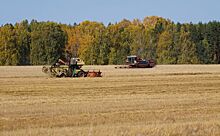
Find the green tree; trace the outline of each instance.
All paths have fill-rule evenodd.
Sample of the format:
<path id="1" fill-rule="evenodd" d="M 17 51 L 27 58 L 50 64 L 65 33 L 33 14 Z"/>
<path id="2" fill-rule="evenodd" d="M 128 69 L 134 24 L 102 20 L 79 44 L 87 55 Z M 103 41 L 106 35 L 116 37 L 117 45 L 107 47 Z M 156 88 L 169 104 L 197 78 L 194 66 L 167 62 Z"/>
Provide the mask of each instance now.
<path id="1" fill-rule="evenodd" d="M 111 64 L 124 64 L 125 59 L 127 55 L 130 55 L 130 49 L 132 41 L 131 35 L 130 34 L 129 27 L 131 24 L 132 23 L 128 20 L 123 20 L 117 24 L 108 26 L 109 32 L 110 51 L 110 55 L 109 62 Z M 112 55 L 113 54 L 115 55 Z M 113 57 L 115 58 L 112 58 Z"/>
<path id="2" fill-rule="evenodd" d="M 105 26 L 101 23 L 95 22 L 85 21 L 81 23 L 80 22 L 79 27 L 78 25 L 81 35 L 81 40 L 79 50 L 80 51 L 79 54 L 80 58 L 82 58 L 85 62 L 87 64 L 101 64 L 101 60 L 100 59 L 102 54 L 100 53 L 103 45 L 102 44 L 103 35 L 105 28 Z"/>
<path id="3" fill-rule="evenodd" d="M 32 22 L 31 25 L 32 30 L 31 35 L 31 46 L 30 44 L 31 50 L 30 58 L 31 60 L 31 64 L 35 65 L 50 64 L 54 63 L 56 61 L 63 56 L 64 51 L 66 42 L 66 35 L 59 25 L 55 23 L 51 22 L 39 22 L 41 23 L 36 22 Z"/>
<path id="4" fill-rule="evenodd" d="M 202 63 L 209 64 L 213 63 L 212 62 L 211 57 L 212 59 L 212 51 L 209 43 L 208 42 L 208 41 L 205 37 L 204 41 L 203 39 L 201 43 L 200 54 L 198 55 L 202 56 L 200 59 Z"/>
<path id="5" fill-rule="evenodd" d="M 175 47 L 173 39 L 174 35 L 173 37 L 173 32 L 171 31 L 164 31 L 160 36 L 159 38 L 157 50 L 156 53 L 157 51 L 157 63 L 160 64 L 176 64 L 177 62 L 176 50 Z"/>
<path id="6" fill-rule="evenodd" d="M 84 60 L 86 64 L 96 64 L 100 65 L 111 64 L 123 64 L 127 55 L 136 55 L 142 58 L 151 58 L 156 60 L 160 64 L 177 64 L 175 63 L 188 64 L 203 63 L 207 64 L 212 63 L 220 63 L 220 23 L 216 21 L 213 21 L 206 24 L 201 23 L 195 24 L 191 23 L 187 24 L 174 23 L 167 19 L 155 16 L 151 16 L 149 17 L 145 17 L 141 22 L 138 18 L 131 21 L 125 19 L 115 24 L 110 23 L 106 27 L 102 23 L 90 21 L 84 21 L 78 24 L 71 25 L 59 24 L 52 22 L 37 22 L 36 20 L 32 20 L 30 24 L 25 20 L 14 25 L 8 24 L 0 27 L 0 65 L 26 65 L 31 64 L 35 65 L 46 64 L 50 64 L 57 60 L 58 58 L 63 57 L 64 50 L 68 50 L 72 55 L 74 57 L 79 57 Z"/>
<path id="7" fill-rule="evenodd" d="M 11 24 L 6 24 L 0 28 L 0 65 L 17 65 L 19 63 L 18 58 L 19 53 L 18 52 L 18 48 L 16 44 L 16 39 L 14 26 Z"/>
<path id="8" fill-rule="evenodd" d="M 195 43 L 193 43 L 190 39 L 190 34 L 187 29 L 187 26 L 183 26 L 181 29 L 180 38 L 180 55 L 178 59 L 178 63 L 183 64 L 194 64 L 198 63 L 198 59 L 196 51 L 196 47 Z"/>
<path id="9" fill-rule="evenodd" d="M 131 41 L 130 48 L 131 55 L 137 55 L 142 58 L 146 57 L 146 38 L 145 31 L 144 27 L 139 20 L 134 20 L 131 25 L 130 25 L 128 29 L 129 29 Z"/>
<path id="10" fill-rule="evenodd" d="M 211 60 L 212 58 L 212 63 L 220 64 L 220 23 L 215 21 L 211 22 L 210 21 L 207 25 L 206 32 L 206 37 L 208 42 L 210 46 L 211 52 L 210 50 Z"/>
<path id="11" fill-rule="evenodd" d="M 110 48 L 109 60 L 109 64 L 113 65 L 111 64 L 117 64 L 117 56 L 115 48 Z"/>
<path id="12" fill-rule="evenodd" d="M 21 65 L 29 65 L 30 63 L 30 32 L 29 25 L 27 20 L 25 20 L 20 23 L 16 23 L 15 25 L 16 41 L 17 46 L 18 50 L 18 64 Z"/>
<path id="13" fill-rule="evenodd" d="M 143 22 L 144 27 L 145 25 L 146 39 L 146 54 L 146 58 L 151 58 L 156 60 L 157 58 L 157 51 L 156 53 L 158 46 L 157 48 L 158 44 L 160 35 L 164 32 L 171 23 L 171 21 L 160 17 L 152 16 L 150 17 L 146 17 Z"/>

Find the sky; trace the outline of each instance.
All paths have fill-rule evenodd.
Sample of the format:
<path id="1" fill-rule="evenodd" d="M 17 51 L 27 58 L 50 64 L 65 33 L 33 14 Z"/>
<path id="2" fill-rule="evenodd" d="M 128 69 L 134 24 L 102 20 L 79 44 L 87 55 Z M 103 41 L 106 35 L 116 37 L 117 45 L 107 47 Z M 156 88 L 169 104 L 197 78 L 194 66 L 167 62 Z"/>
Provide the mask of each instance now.
<path id="1" fill-rule="evenodd" d="M 220 22 L 220 0 L 0 0 L 0 25 L 8 23 L 13 23 L 20 22 L 25 19 L 30 21 L 34 19 L 38 21 L 52 21 L 60 23 L 70 24 L 79 23 L 86 20 L 102 22 L 105 24 L 118 22 L 124 19 L 132 20 L 136 18 L 143 20 L 147 16 L 158 16 L 162 17 L 167 18 L 175 22 L 186 23 L 193 23 L 204 22 L 204 23 L 215 20 Z"/>

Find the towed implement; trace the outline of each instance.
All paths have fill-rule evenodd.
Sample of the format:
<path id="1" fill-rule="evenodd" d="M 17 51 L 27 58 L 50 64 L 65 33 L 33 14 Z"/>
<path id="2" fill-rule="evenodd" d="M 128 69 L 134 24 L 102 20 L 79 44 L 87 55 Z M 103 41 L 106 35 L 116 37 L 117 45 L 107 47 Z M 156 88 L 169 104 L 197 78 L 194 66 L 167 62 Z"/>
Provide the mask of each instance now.
<path id="1" fill-rule="evenodd" d="M 42 71 L 43 72 L 51 76 L 52 77 L 102 77 L 100 70 L 94 71 L 96 70 L 87 70 L 87 71 L 82 69 L 82 67 L 84 64 L 85 63 L 78 58 L 72 58 L 71 57 L 70 62 L 64 62 L 63 60 L 59 59 L 56 63 L 51 66 L 47 67 L 48 66 L 43 66 Z"/>
<path id="2" fill-rule="evenodd" d="M 150 59 L 146 60 L 148 59 L 143 59 L 138 57 L 134 55 L 132 56 L 127 56 L 126 63 L 125 65 L 114 67 L 117 68 L 152 68 L 156 65 L 154 60 L 152 59 Z"/>

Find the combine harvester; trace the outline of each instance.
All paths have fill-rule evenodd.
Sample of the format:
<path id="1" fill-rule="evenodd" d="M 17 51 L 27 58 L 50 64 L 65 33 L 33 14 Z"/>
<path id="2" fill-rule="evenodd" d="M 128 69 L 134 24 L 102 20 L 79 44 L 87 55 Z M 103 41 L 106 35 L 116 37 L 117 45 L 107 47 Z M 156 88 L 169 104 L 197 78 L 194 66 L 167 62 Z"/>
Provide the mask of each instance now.
<path id="1" fill-rule="evenodd" d="M 47 67 L 48 66 L 43 66 L 42 71 L 43 72 L 51 76 L 52 77 L 102 77 L 100 70 L 96 71 L 94 70 L 90 70 L 84 71 L 82 68 L 82 67 L 84 64 L 85 63 L 78 58 L 71 58 L 69 62 L 64 62 L 63 60 L 59 59 L 58 62 L 57 62 L 51 66 Z"/>
<path id="2" fill-rule="evenodd" d="M 152 68 L 156 66 L 154 65 L 156 65 L 154 60 L 152 59 L 147 60 L 143 59 L 140 58 L 135 55 L 131 55 L 133 56 L 127 56 L 126 63 L 126 65 L 123 65 L 115 67 L 116 69 L 129 68 Z"/>

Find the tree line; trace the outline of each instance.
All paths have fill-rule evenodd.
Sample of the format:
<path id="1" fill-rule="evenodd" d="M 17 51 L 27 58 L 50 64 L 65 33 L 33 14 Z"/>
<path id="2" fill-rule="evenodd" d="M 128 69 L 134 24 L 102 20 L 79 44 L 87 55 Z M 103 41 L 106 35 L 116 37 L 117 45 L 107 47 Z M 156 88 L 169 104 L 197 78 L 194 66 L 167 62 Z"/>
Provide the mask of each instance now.
<path id="1" fill-rule="evenodd" d="M 85 21 L 78 24 L 74 23 L 74 25 L 60 24 L 53 22 L 39 22 L 33 19 L 30 23 L 26 20 L 23 21 L 14 25 L 10 24 L 6 24 L 0 27 L 0 65 L 40 65 L 51 64 L 55 62 L 60 58 L 64 58 L 66 51 L 70 52 L 73 57 L 79 57 L 84 60 L 86 64 L 102 65 L 113 64 L 123 64 L 127 55 L 136 55 L 142 58 L 148 58 L 155 59 L 158 64 L 220 64 L 220 22 L 214 21 L 206 23 L 200 23 L 196 24 L 190 23 L 175 23 L 170 20 L 155 16 L 150 17 L 145 17 L 142 21 L 137 19 L 130 21 L 125 19 L 117 23 L 113 24 L 109 23 L 106 27 L 103 23 L 97 22 Z"/>

